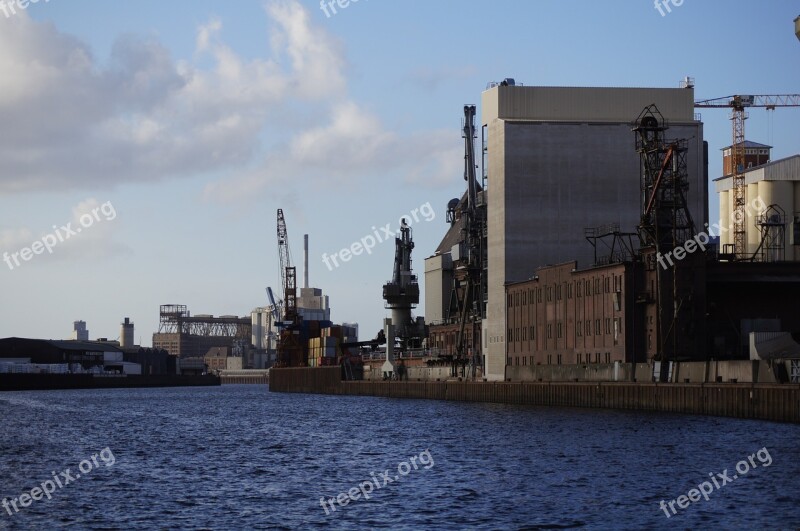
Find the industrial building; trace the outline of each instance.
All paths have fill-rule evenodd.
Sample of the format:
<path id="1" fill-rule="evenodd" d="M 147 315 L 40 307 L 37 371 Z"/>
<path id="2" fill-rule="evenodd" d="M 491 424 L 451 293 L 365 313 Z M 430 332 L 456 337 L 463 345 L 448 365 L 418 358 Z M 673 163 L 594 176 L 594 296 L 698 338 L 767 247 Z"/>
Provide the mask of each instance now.
<path id="1" fill-rule="evenodd" d="M 745 255 L 759 261 L 800 261 L 800 155 L 796 155 L 750 167 L 744 173 L 745 195 L 745 217 L 743 227 L 745 234 L 746 248 Z M 727 174 L 714 180 L 719 199 L 721 223 L 720 238 L 722 250 L 733 244 L 732 218 L 735 213 L 732 175 Z M 768 151 L 769 145 L 764 147 L 754 148 L 760 151 Z"/>
<path id="2" fill-rule="evenodd" d="M 86 322 L 81 320 L 73 322 L 73 330 L 70 339 L 78 341 L 89 341 L 89 333 L 86 327 Z"/>
<path id="3" fill-rule="evenodd" d="M 481 140 L 483 176 L 488 184 L 477 200 L 487 204 L 487 266 L 485 318 L 481 324 L 480 347 L 484 356 L 485 377 L 490 380 L 503 380 L 505 375 L 507 340 L 506 283 L 527 280 L 536 267 L 573 261 L 583 264 L 593 264 L 593 251 L 585 238 L 585 228 L 610 224 L 633 228 L 640 222 L 640 161 L 635 148 L 630 126 L 645 107 L 655 102 L 669 124 L 671 136 L 688 140 L 685 156 L 689 183 L 688 207 L 699 224 L 707 221 L 707 150 L 703 141 L 703 125 L 694 115 L 694 88 L 609 88 L 531 87 L 505 82 L 491 87 L 482 94 Z M 441 245 L 436 254 L 426 261 L 426 284 L 435 288 L 426 297 L 426 307 L 436 322 L 448 307 L 450 276 L 447 245 Z M 447 346 L 447 332 L 433 327 L 431 333 L 435 346 Z"/>
<path id="4" fill-rule="evenodd" d="M 250 345 L 252 330 L 251 318 L 228 315 L 217 317 L 206 314 L 191 315 L 186 305 L 172 304 L 160 306 L 160 323 L 158 332 L 153 334 L 153 348 L 162 349 L 179 358 L 192 357 L 202 357 L 211 349 L 215 347 L 230 347 L 236 349 L 246 348 Z"/>
<path id="5" fill-rule="evenodd" d="M 569 364 L 622 362 L 627 363 L 643 362 L 643 344 L 635 345 L 636 337 L 644 337 L 641 333 L 634 336 L 635 326 L 634 268 L 641 266 L 632 262 L 619 263 L 578 271 L 576 261 L 554 266 L 539 268 L 531 279 L 508 284 L 506 297 L 508 365 Z M 634 353 L 638 351 L 642 359 L 636 360 Z"/>

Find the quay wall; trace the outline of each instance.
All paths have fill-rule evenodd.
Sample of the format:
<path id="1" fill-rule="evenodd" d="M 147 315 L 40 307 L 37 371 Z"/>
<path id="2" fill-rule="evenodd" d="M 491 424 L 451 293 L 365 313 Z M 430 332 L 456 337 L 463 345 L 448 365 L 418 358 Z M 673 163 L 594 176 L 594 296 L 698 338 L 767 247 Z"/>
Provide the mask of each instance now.
<path id="1" fill-rule="evenodd" d="M 796 423 L 800 422 L 800 384 L 738 383 L 571 382 L 469 382 L 454 380 L 434 381 L 342 381 L 339 367 L 321 368 L 295 368 L 273 369 L 270 374 L 270 392 L 287 392 L 445 400 L 548 406 L 626 409 L 755 419 Z"/>

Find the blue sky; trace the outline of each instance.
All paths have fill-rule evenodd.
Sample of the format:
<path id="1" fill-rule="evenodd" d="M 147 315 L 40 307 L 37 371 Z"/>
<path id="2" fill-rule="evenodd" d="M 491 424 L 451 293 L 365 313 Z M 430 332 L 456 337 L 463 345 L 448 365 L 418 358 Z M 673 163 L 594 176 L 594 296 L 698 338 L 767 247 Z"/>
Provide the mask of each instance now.
<path id="1" fill-rule="evenodd" d="M 0 336 L 68 338 L 73 320 L 86 320 L 92 337 L 118 337 L 120 320 L 129 315 L 136 324 L 136 339 L 149 346 L 161 303 L 187 304 L 192 312 L 247 315 L 253 307 L 266 304 L 265 287 L 280 285 L 275 228 L 276 208 L 284 208 L 295 262 L 302 278 L 302 234 L 311 234 L 311 283 L 330 294 L 333 320 L 360 322 L 362 336 L 373 336 L 385 314 L 380 287 L 391 276 L 394 248 L 390 241 L 329 271 L 320 257 L 348 246 L 414 209 L 430 203 L 436 218 L 414 224 L 414 270 L 423 277 L 423 259 L 432 253 L 445 229 L 445 203 L 462 192 L 463 150 L 459 129 L 463 103 L 478 103 L 487 82 L 512 77 L 527 85 L 676 87 L 684 75 L 695 77 L 697 99 L 743 94 L 797 93 L 800 86 L 800 47 L 791 23 L 800 12 L 797 1 L 686 0 L 663 17 L 651 1 L 472 0 L 359 0 L 328 18 L 315 0 L 157 1 L 44 0 L 0 21 L 0 252 L 16 252 L 71 222 L 74 229 L 94 208 L 98 215 L 79 233 L 12 269 L 0 262 Z M 753 109 L 747 124 L 747 139 L 774 145 L 773 159 L 800 153 L 799 109 L 778 109 L 769 120 L 765 110 Z M 712 178 L 721 173 L 720 149 L 730 143 L 730 123 L 725 110 L 704 110 L 705 136 L 710 144 Z M 716 196 L 709 186 L 711 218 L 718 216 Z M 113 220 L 98 209 L 109 201 L 114 208 Z"/>

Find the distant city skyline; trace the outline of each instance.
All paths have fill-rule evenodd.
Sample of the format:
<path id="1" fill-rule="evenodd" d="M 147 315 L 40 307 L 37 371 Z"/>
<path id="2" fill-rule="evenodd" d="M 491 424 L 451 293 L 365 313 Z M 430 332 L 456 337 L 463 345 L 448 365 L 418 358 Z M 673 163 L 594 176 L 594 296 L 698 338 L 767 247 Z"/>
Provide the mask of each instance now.
<path id="1" fill-rule="evenodd" d="M 281 294 L 274 213 L 283 208 L 298 276 L 302 271 L 303 234 L 310 234 L 310 284 L 328 294 L 334 322 L 358 322 L 362 338 L 374 337 L 386 315 L 381 287 L 392 274 L 394 247 L 390 238 L 366 250 L 367 236 L 398 227 L 400 217 L 413 216 L 413 269 L 422 282 L 424 258 L 432 254 L 447 229 L 445 210 L 449 199 L 463 195 L 463 142 L 459 133 L 463 104 L 478 103 L 487 83 L 511 76 L 524 85 L 676 87 L 685 76 L 695 77 L 697 99 L 740 94 L 798 93 L 800 47 L 794 33 L 797 2 L 697 1 L 611 4 L 590 1 L 406 2 L 353 1 L 327 14 L 318 0 L 243 0 L 232 4 L 208 0 L 126 3 L 75 0 L 32 3 L 0 19 L 0 287 L 5 304 L 0 317 L 0 337 L 70 338 L 75 320 L 85 320 L 91 338 L 117 338 L 124 317 L 136 323 L 135 341 L 150 347 L 161 304 L 185 304 L 193 313 L 246 316 L 256 307 L 267 305 L 266 286 Z M 746 139 L 773 146 L 773 160 L 800 153 L 799 109 L 751 110 Z M 703 109 L 704 135 L 709 144 L 709 210 L 711 222 L 719 219 L 718 200 L 711 180 L 722 175 L 722 148 L 731 145 L 731 126 L 726 110 Z M 426 314 L 421 303 L 414 315 Z"/>

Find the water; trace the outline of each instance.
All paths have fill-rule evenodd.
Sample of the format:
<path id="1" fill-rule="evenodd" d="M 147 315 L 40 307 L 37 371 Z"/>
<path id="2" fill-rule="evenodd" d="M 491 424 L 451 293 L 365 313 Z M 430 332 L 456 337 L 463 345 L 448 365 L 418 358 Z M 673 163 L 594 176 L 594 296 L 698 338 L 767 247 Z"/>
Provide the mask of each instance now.
<path id="1" fill-rule="evenodd" d="M 215 388 L 143 389 L 0 393 L 0 497 L 15 498 L 67 470 L 75 477 L 80 463 L 88 473 L 25 508 L 0 512 L 0 529 L 309 529 L 395 528 L 410 529 L 713 528 L 795 528 L 800 522 L 794 499 L 800 483 L 800 426 L 755 421 L 645 413 L 355 397 L 273 394 L 261 386 L 226 386 Z M 674 500 L 707 479 L 708 473 L 734 475 L 737 463 L 765 447 L 748 472 L 696 502 L 667 519 L 658 502 Z M 319 502 L 361 485 L 371 499 L 351 501 L 327 515 Z M 398 464 L 405 477 L 384 486 L 383 472 L 399 477 Z M 381 488 L 374 488 L 373 472 Z"/>

